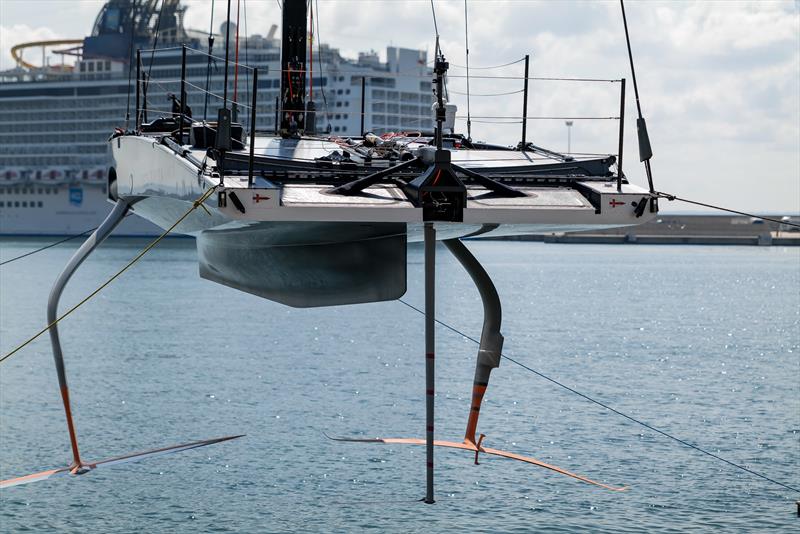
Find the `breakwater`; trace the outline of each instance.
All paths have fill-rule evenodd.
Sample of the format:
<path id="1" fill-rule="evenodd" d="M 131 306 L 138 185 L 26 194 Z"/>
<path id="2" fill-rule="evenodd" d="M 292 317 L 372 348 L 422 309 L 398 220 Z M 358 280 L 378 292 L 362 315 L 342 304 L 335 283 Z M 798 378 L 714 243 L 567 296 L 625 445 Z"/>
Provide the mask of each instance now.
<path id="1" fill-rule="evenodd" d="M 786 224 L 780 224 L 746 216 L 714 215 L 663 215 L 645 224 L 638 226 L 579 232 L 536 234 L 503 238 L 498 239 L 529 241 L 539 241 L 549 243 L 649 244 L 745 245 L 760 246 L 800 246 L 800 231 Z M 800 220 L 798 216 L 771 216 L 770 217 L 797 224 Z"/>

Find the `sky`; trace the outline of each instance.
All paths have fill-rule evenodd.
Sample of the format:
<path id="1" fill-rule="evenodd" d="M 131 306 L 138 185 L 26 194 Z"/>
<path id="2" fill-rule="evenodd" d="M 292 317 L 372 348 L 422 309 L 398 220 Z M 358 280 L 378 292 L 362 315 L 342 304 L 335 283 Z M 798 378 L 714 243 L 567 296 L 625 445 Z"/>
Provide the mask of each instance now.
<path id="1" fill-rule="evenodd" d="M 646 118 L 653 151 L 652 167 L 656 189 L 680 196 L 748 212 L 800 214 L 800 1 L 626 1 L 626 7 L 643 114 Z M 619 3 L 615 1 L 467 0 L 471 80 L 472 138 L 513 145 L 520 140 L 520 124 L 493 124 L 477 117 L 522 116 L 522 94 L 501 97 L 477 96 L 521 90 L 522 80 L 495 78 L 523 76 L 522 62 L 498 69 L 481 69 L 531 56 L 531 77 L 627 78 L 624 169 L 631 182 L 646 186 L 645 172 L 638 158 L 635 103 Z M 385 58 L 386 45 L 433 50 L 435 34 L 430 0 L 319 0 L 320 39 L 351 57 L 373 48 Z M 104 0 L 0 0 L 0 70 L 12 66 L 9 49 L 15 43 L 42 39 L 79 38 L 87 35 Z M 528 116 L 618 117 L 619 113 L 619 84 L 542 81 L 531 81 Z M 451 63 L 449 86 L 451 101 L 459 106 L 459 115 L 466 115 L 465 77 L 465 8 L 463 0 L 434 0 L 443 51 Z M 570 132 L 572 152 L 617 153 L 617 120 L 575 120 Z M 280 24 L 278 0 L 241 0 L 248 33 L 266 34 L 271 24 Z M 528 140 L 562 152 L 567 149 L 567 127 L 563 120 L 533 119 L 528 123 Z M 212 0 L 185 0 L 187 27 L 209 31 Z M 225 11 L 225 0 L 216 0 L 214 26 L 218 29 Z M 692 211 L 691 205 L 662 202 L 663 211 Z M 460 120 L 456 127 L 464 133 L 467 125 Z"/>

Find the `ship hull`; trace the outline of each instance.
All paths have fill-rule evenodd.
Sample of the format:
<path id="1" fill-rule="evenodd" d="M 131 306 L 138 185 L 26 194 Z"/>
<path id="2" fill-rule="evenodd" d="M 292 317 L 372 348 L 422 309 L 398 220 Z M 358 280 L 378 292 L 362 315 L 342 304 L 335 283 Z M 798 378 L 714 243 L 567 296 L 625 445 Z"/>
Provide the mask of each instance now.
<path id="1" fill-rule="evenodd" d="M 0 236 L 66 236 L 78 234 L 97 227 L 111 210 L 112 205 L 108 200 L 105 185 L 96 183 L 85 184 L 81 183 L 41 184 L 24 182 L 11 185 L 0 184 Z M 158 235 L 161 231 L 157 226 L 135 214 L 130 214 L 111 235 L 118 236 L 147 236 Z"/>

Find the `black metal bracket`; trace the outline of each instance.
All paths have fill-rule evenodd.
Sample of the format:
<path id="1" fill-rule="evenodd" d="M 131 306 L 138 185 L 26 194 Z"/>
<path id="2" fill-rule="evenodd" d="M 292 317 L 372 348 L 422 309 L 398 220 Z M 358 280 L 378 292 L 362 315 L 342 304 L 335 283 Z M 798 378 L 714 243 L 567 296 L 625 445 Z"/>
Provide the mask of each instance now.
<path id="1" fill-rule="evenodd" d="M 386 168 L 369 175 L 325 191 L 330 194 L 337 194 L 349 196 L 360 194 L 366 188 L 376 184 L 388 176 L 396 172 L 404 169 L 416 164 L 421 160 L 414 158 L 390 167 Z"/>
<path id="2" fill-rule="evenodd" d="M 459 222 L 463 221 L 463 211 L 466 206 L 467 195 L 466 188 L 455 172 L 450 162 L 451 153 L 447 150 L 439 149 L 435 151 L 433 163 L 420 175 L 401 189 L 415 206 L 423 208 L 423 221 L 436 221 Z"/>
<path id="3" fill-rule="evenodd" d="M 642 216 L 648 204 L 648 197 L 643 197 L 635 205 L 635 209 L 634 213 L 637 218 Z"/>
<path id="4" fill-rule="evenodd" d="M 492 179 L 472 170 L 455 165 L 451 165 L 452 169 L 469 177 L 476 181 L 477 183 L 493 192 L 506 197 L 523 197 L 527 195 L 523 192 Z"/>
<path id="5" fill-rule="evenodd" d="M 240 213 L 244 214 L 246 211 L 241 201 L 238 197 L 234 191 L 228 191 L 228 197 L 232 202 L 234 206 Z"/>

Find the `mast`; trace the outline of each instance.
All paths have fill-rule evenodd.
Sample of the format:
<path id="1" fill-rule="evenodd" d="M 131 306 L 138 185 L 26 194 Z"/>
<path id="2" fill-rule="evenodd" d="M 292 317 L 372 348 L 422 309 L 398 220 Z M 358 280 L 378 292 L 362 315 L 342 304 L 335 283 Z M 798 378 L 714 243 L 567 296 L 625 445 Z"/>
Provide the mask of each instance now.
<path id="1" fill-rule="evenodd" d="M 283 0 L 282 21 L 280 107 L 281 111 L 280 122 L 280 132 L 283 137 L 299 137 L 305 130 L 306 53 L 307 0 Z"/>

